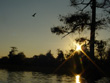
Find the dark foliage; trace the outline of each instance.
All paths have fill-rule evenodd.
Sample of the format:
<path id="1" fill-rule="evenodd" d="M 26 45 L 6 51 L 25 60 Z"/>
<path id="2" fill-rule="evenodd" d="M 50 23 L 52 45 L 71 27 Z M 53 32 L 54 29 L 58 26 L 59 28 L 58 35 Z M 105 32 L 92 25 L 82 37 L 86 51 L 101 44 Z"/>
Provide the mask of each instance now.
<path id="1" fill-rule="evenodd" d="M 86 28 L 91 28 L 86 26 L 90 26 L 90 15 L 89 17 L 88 13 L 81 13 L 79 14 L 75 14 L 67 16 L 61 16 L 60 14 L 60 21 L 65 22 L 63 23 L 67 25 L 65 26 L 59 26 L 51 28 L 51 32 L 54 33 L 56 33 L 58 35 L 66 33 L 68 34 L 72 33 L 76 31 L 82 31 Z"/>

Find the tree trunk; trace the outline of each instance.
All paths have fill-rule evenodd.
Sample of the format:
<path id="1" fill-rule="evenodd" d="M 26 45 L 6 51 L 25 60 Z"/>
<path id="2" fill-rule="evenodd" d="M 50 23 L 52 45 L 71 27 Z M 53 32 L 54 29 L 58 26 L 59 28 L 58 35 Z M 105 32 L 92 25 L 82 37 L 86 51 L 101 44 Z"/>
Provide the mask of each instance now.
<path id="1" fill-rule="evenodd" d="M 96 0 L 92 0 L 92 8 L 91 6 L 92 10 L 92 22 L 91 26 L 90 39 L 90 56 L 93 60 L 94 58 L 94 46 L 95 38 L 95 34 L 96 20 Z"/>

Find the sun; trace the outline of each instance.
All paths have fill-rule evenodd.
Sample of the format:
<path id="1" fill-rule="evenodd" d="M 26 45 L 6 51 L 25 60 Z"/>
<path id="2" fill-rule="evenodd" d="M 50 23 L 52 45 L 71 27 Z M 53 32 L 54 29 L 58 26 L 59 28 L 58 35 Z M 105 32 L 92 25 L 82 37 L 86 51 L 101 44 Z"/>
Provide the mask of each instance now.
<path id="1" fill-rule="evenodd" d="M 77 44 L 76 45 L 76 51 L 80 51 L 81 49 L 81 45 Z"/>

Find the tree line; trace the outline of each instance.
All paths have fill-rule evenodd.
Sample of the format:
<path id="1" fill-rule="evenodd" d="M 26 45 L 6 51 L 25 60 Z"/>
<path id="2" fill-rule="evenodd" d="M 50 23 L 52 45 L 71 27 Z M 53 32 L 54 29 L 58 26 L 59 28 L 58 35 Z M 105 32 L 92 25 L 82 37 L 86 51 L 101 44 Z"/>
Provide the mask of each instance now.
<path id="1" fill-rule="evenodd" d="M 8 56 L 7 56 L 0 58 L 0 68 L 2 69 L 13 70 L 18 71 L 16 70 L 25 71 L 38 71 L 48 73 L 54 73 L 71 74 L 75 73 L 77 74 L 83 72 L 87 71 L 86 72 L 86 74 L 91 72 L 93 67 L 93 72 L 96 71 L 100 72 L 82 52 L 75 52 L 76 51 L 73 49 L 69 50 L 68 53 L 64 53 L 62 50 L 58 49 L 57 52 L 57 57 L 55 58 L 53 54 L 52 55 L 51 50 L 49 51 L 45 54 L 34 55 L 33 57 L 29 58 L 27 58 L 25 54 L 22 52 L 16 53 L 17 49 L 16 47 L 11 47 L 11 51 L 9 52 Z M 103 53 L 103 50 L 101 48 L 102 46 L 101 45 L 97 47 L 98 49 L 98 50 L 96 49 L 98 53 L 99 54 L 95 57 L 94 62 L 103 70 L 107 73 L 108 70 L 109 72 L 110 66 L 110 49 L 109 49 Z M 86 47 L 86 49 L 82 47 L 82 48 L 88 56 L 90 56 L 90 52 Z M 74 52 L 76 53 L 73 56 L 72 53 Z M 91 68 L 90 69 L 90 70 L 87 69 Z M 99 48 L 100 46 L 100 50 Z M 98 43 L 99 45 L 99 42 Z"/>

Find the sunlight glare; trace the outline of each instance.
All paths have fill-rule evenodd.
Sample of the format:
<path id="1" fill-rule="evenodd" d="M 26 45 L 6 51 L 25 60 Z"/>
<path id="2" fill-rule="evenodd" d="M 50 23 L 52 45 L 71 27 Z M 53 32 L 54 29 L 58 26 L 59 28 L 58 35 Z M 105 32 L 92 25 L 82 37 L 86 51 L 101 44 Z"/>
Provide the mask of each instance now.
<path id="1" fill-rule="evenodd" d="M 76 79 L 76 83 L 80 83 L 80 75 L 76 75 L 75 77 Z"/>
<path id="2" fill-rule="evenodd" d="M 77 44 L 76 45 L 76 51 L 80 51 L 81 49 L 81 45 Z"/>

